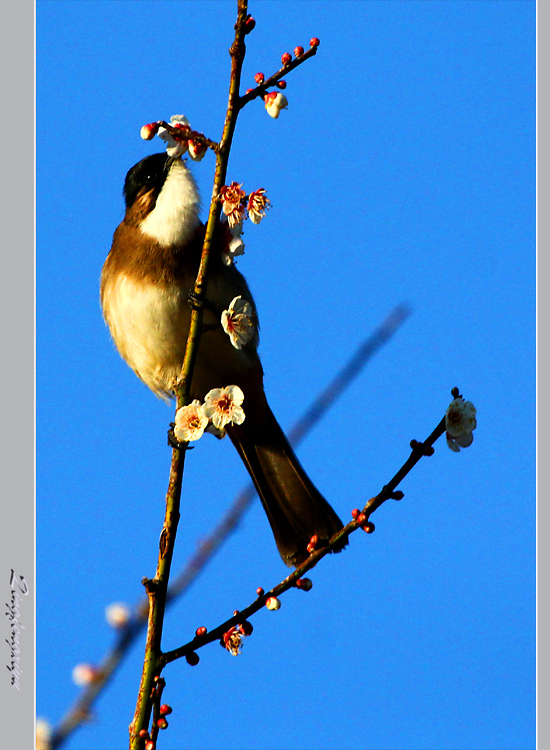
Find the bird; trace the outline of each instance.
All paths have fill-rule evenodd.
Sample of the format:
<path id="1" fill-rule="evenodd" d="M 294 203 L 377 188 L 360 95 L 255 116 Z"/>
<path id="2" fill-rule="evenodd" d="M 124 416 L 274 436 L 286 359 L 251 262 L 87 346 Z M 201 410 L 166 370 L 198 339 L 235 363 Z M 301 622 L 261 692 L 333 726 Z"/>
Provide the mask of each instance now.
<path id="1" fill-rule="evenodd" d="M 200 197 L 196 182 L 184 158 L 163 152 L 145 156 L 127 172 L 123 189 L 125 208 L 124 218 L 115 230 L 111 247 L 101 272 L 100 299 L 103 316 L 115 345 L 122 358 L 155 395 L 168 401 L 174 397 L 174 386 L 181 371 L 191 319 L 190 293 L 194 288 L 206 228 L 200 218 Z M 246 417 L 242 424 L 226 424 L 226 431 L 248 471 L 267 515 L 280 556 L 288 567 L 298 567 L 310 554 L 312 537 L 317 537 L 317 546 L 322 546 L 344 526 L 338 515 L 309 478 L 270 408 L 265 394 L 263 370 L 258 353 L 259 323 L 251 340 L 239 349 L 233 346 L 220 321 L 222 313 L 239 296 L 249 303 L 257 323 L 257 309 L 246 280 L 233 263 L 224 259 L 230 236 L 227 221 L 219 221 L 210 254 L 201 334 L 190 389 L 191 398 L 202 402 L 210 390 L 236 384 L 243 392 Z M 344 537 L 332 551 L 341 551 L 348 542 Z"/>

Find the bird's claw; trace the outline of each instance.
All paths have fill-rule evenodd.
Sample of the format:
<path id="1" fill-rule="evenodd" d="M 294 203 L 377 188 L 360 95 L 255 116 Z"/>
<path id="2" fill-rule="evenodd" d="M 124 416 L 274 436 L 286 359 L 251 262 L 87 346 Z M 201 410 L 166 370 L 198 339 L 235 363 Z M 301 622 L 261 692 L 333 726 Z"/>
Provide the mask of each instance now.
<path id="1" fill-rule="evenodd" d="M 174 433 L 175 423 L 171 422 L 167 433 L 167 437 L 168 445 L 172 448 L 178 450 L 188 450 L 192 449 L 192 446 L 189 446 L 188 443 L 178 441 Z"/>

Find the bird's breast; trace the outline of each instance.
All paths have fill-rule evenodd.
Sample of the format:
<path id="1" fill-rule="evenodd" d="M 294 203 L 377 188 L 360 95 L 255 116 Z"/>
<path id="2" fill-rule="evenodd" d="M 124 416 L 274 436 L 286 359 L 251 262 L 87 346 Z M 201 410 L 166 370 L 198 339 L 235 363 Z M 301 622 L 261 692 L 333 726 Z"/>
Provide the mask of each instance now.
<path id="1" fill-rule="evenodd" d="M 104 284 L 102 291 L 102 305 L 105 318 L 118 351 L 126 362 L 155 394 L 164 398 L 168 398 L 181 369 L 190 322 L 190 310 L 187 299 L 188 295 L 179 285 L 158 285 L 142 279 L 134 279 L 120 272 Z"/>

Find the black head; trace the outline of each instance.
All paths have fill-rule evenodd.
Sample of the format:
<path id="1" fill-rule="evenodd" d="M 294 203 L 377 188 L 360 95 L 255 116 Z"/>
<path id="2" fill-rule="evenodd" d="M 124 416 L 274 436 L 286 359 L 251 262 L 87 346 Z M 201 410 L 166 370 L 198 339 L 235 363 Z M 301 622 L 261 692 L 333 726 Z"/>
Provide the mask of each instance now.
<path id="1" fill-rule="evenodd" d="M 158 153 L 146 157 L 140 161 L 129 170 L 126 176 L 123 191 L 126 207 L 132 206 L 140 192 L 145 192 L 150 190 L 154 190 L 154 197 L 157 197 L 161 190 L 174 159 L 165 153 Z"/>

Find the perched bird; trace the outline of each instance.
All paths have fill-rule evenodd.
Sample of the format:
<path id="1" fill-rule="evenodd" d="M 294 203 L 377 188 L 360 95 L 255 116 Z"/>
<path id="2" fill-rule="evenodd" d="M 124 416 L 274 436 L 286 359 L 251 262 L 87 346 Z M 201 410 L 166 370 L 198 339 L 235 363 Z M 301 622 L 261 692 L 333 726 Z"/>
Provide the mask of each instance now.
<path id="1" fill-rule="evenodd" d="M 102 270 L 100 297 L 104 317 L 120 355 L 148 387 L 159 397 L 170 398 L 182 366 L 191 317 L 189 294 L 193 290 L 200 258 L 205 228 L 199 217 L 199 195 L 193 176 L 182 158 L 160 153 L 144 158 L 128 171 L 124 184 L 125 216 L 115 232 L 111 249 Z M 191 398 L 202 400 L 211 389 L 237 384 L 244 393 L 245 421 L 239 425 L 227 425 L 227 433 L 238 451 L 253 481 L 269 520 L 280 555 L 288 566 L 297 566 L 308 557 L 307 545 L 315 534 L 321 545 L 343 527 L 341 520 L 306 474 L 267 403 L 263 385 L 263 370 L 257 353 L 258 333 L 240 349 L 234 347 L 221 324 L 221 314 L 236 296 L 247 299 L 257 320 L 257 312 L 247 283 L 234 264 L 227 265 L 221 256 L 227 251 L 228 234 L 227 225 L 221 221 L 210 257 L 203 325 L 191 386 Z"/>

